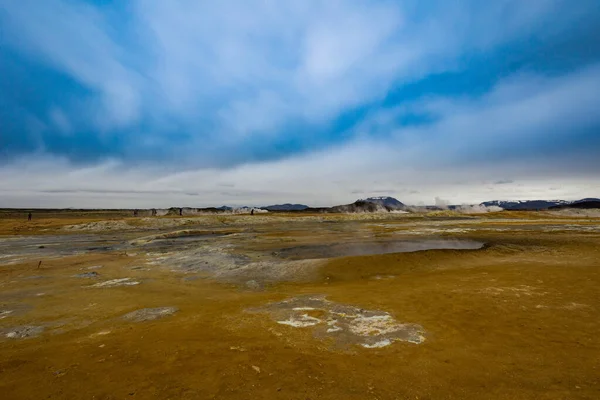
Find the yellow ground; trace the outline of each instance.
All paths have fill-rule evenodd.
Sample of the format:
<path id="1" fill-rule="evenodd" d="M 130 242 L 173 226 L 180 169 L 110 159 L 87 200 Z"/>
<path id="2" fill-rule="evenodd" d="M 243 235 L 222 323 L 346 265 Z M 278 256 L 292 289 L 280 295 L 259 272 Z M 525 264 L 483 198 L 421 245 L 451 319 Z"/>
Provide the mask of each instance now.
<path id="1" fill-rule="evenodd" d="M 569 230 L 570 225 L 598 227 L 600 220 L 556 219 L 555 225 L 565 224 L 566 229 L 524 231 L 516 229 L 549 216 L 532 212 L 490 216 L 472 227 L 461 220 L 436 221 L 434 226 L 474 228 L 466 234 L 444 234 L 486 241 L 487 247 L 477 251 L 439 250 L 410 253 L 333 258 L 313 271 L 307 281 L 270 283 L 264 291 L 251 291 L 237 285 L 205 278 L 188 282 L 167 269 L 133 270 L 129 267 L 144 264 L 144 255 L 119 252 L 83 255 L 45 260 L 39 269 L 36 262 L 0 266 L 0 305 L 27 304 L 28 311 L 0 320 L 0 328 L 44 322 L 49 325 L 41 337 L 18 340 L 0 340 L 0 399 L 442 399 L 600 399 L 600 232 Z M 246 310 L 302 294 L 322 294 L 336 302 L 390 312 L 399 321 L 421 324 L 427 333 L 426 341 L 420 345 L 398 342 L 380 349 L 335 349 L 328 341 L 315 338 L 310 330 L 277 325 L 268 316 Z M 258 253 L 268 252 L 282 245 L 328 243 L 337 239 L 309 221 L 296 225 L 292 215 L 272 216 L 241 229 L 256 231 L 259 238 L 242 245 Z M 0 221 L 0 235 L 62 232 L 61 227 L 103 219 L 80 215 L 27 221 L 6 218 Z M 338 216 L 330 225 L 370 230 L 376 238 L 407 230 L 409 223 L 426 221 L 408 217 L 385 221 L 347 221 Z M 144 280 L 139 286 L 98 289 L 84 287 L 92 282 L 71 277 L 92 265 L 104 265 L 99 272 L 105 277 L 132 277 Z M 130 323 L 120 320 L 121 315 L 142 307 L 177 306 L 179 313 L 153 322 Z M 510 230 L 481 229 L 490 222 Z M 133 231 L 127 237 L 144 237 L 150 233 Z M 237 226 L 234 216 L 221 223 Z"/>

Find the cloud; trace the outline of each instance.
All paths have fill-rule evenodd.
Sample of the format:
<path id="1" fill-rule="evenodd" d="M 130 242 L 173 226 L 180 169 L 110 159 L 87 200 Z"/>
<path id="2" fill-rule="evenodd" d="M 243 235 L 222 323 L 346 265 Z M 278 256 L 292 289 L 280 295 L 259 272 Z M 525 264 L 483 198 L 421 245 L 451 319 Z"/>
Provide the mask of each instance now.
<path id="1" fill-rule="evenodd" d="M 563 134 L 572 139 L 574 132 L 594 125 L 595 114 L 578 114 L 594 96 L 596 68 L 592 67 L 563 77 L 541 79 L 537 90 L 519 91 L 520 96 L 503 96 L 507 87 L 515 89 L 514 79 L 499 83 L 492 92 L 451 106 L 443 99 L 436 98 L 419 104 L 422 108 L 439 112 L 435 124 L 407 128 L 396 132 L 389 138 L 374 140 L 358 136 L 354 141 L 338 146 L 282 159 L 251 163 L 223 168 L 208 168 L 167 171 L 161 166 L 145 166 L 133 167 L 117 160 L 86 167 L 76 167 L 66 159 L 36 157 L 4 166 L 0 172 L 5 179 L 0 183 L 3 206 L 29 206 L 39 204 L 50 206 L 67 206 L 83 203 L 90 207 L 164 207 L 169 206 L 260 205 L 285 202 L 299 202 L 316 206 L 348 203 L 356 199 L 348 193 L 386 191 L 408 204 L 435 202 L 439 206 L 479 202 L 492 199 L 524 199 L 549 197 L 571 199 L 596 196 L 600 188 L 600 180 L 597 175 L 599 142 L 588 141 L 585 146 L 546 154 L 522 153 L 530 144 L 525 138 L 533 136 L 540 140 L 548 138 L 548 127 L 559 126 L 576 110 L 576 117 Z M 479 139 L 478 135 L 489 120 L 499 121 L 493 128 L 496 133 L 479 146 L 483 154 L 473 151 L 473 143 Z M 520 155 L 517 160 L 511 157 L 491 157 L 485 152 L 505 145 L 507 141 L 512 151 Z M 522 118 L 520 112 L 529 112 L 526 106 L 549 107 L 544 118 Z M 506 176 L 519 176 L 519 185 L 491 185 L 487 182 L 506 181 Z M 236 190 L 222 191 L 224 182 Z M 504 119 L 516 119 L 503 126 L 499 123 Z"/>
<path id="2" fill-rule="evenodd" d="M 26 0 L 20 2 L 3 1 L 2 6 L 7 44 L 51 67 L 63 72 L 98 95 L 89 99 L 89 104 L 76 106 L 84 108 L 91 115 L 96 113 L 92 109 L 100 107 L 102 111 L 96 116 L 97 122 L 107 128 L 134 122 L 139 112 L 139 93 L 136 87 L 136 73 L 124 65 L 120 59 L 125 50 L 113 41 L 109 34 L 110 29 L 104 15 L 91 5 L 78 2 L 68 2 L 60 0 L 50 0 L 42 2 Z"/>
<path id="3" fill-rule="evenodd" d="M 52 122 L 57 129 L 62 133 L 68 136 L 72 131 L 71 123 L 65 113 L 61 109 L 57 108 L 54 108 L 49 111 L 49 117 Z"/>
<path id="4" fill-rule="evenodd" d="M 261 205 L 277 202 L 301 202 L 313 205 L 329 205 L 347 203 L 354 200 L 347 195 L 352 192 L 385 190 L 406 203 L 435 202 L 439 205 L 473 203 L 496 198 L 529 198 L 558 197 L 575 198 L 593 196 L 600 188 L 596 172 L 598 143 L 591 143 L 574 153 L 564 151 L 538 163 L 540 155 L 522 156 L 517 160 L 510 158 L 490 158 L 483 164 L 479 154 L 467 151 L 478 137 L 475 128 L 456 130 L 457 118 L 462 128 L 484 126 L 492 114 L 517 119 L 505 128 L 494 126 L 498 133 L 484 144 L 490 149 L 503 145 L 509 137 L 524 138 L 533 135 L 546 135 L 545 127 L 560 125 L 572 109 L 577 109 L 578 100 L 585 107 L 590 95 L 582 95 L 581 88 L 595 89 L 593 69 L 578 71 L 567 77 L 545 79 L 538 90 L 524 94 L 519 98 L 509 96 L 500 101 L 498 93 L 506 93 L 504 84 L 500 84 L 491 93 L 450 108 L 438 98 L 421 107 L 443 111 L 435 124 L 408 129 L 410 135 L 431 137 L 426 142 L 406 140 L 405 132 L 397 132 L 392 141 L 388 139 L 375 141 L 362 138 L 337 147 L 278 160 L 246 164 L 225 168 L 204 168 L 170 172 L 161 167 L 131 167 L 121 161 L 115 160 L 87 167 L 75 167 L 66 159 L 35 157 L 5 166 L 0 171 L 5 178 L 0 185 L 4 206 L 24 205 L 39 201 L 52 206 L 66 206 L 81 202 L 95 207 L 120 206 L 166 206 L 177 204 L 193 206 L 229 204 L 236 205 Z M 537 100 L 551 106 L 546 118 L 521 119 L 515 110 L 528 110 L 522 104 L 536 104 Z M 504 180 L 506 176 L 519 176 L 520 185 L 510 185 L 510 192 L 502 185 L 488 185 L 484 182 Z M 574 131 L 581 124 L 587 127 L 593 114 L 582 122 L 577 118 L 571 126 Z M 519 152 L 522 145 L 518 140 L 510 143 L 513 151 Z M 222 191 L 224 182 L 236 190 Z M 567 112 L 558 106 L 568 103 Z M 514 80 L 509 79 L 506 84 L 513 85 Z M 561 189 L 549 191 L 550 186 Z"/>
<path id="5" fill-rule="evenodd" d="M 113 156 L 127 152 L 128 159 L 167 157 L 178 151 L 178 161 L 192 163 L 199 151 L 207 163 L 218 164 L 214 151 L 236 163 L 251 161 L 259 142 L 278 147 L 282 140 L 300 143 L 272 153 L 277 157 L 330 144 L 351 138 L 336 130 L 322 135 L 340 114 L 382 100 L 390 90 L 436 73 L 464 68 L 468 59 L 523 39 L 546 43 L 571 28 L 574 21 L 587 26 L 582 14 L 590 8 L 585 0 L 577 8 L 562 0 L 527 2 L 504 0 L 492 4 L 403 1 L 325 1 L 309 0 L 281 2 L 261 1 L 224 1 L 217 4 L 185 0 L 165 2 L 137 0 L 129 5 L 110 3 L 96 6 L 79 1 L 49 0 L 41 3 L 28 0 L 18 3 L 4 0 L 2 17 L 7 43 L 14 51 L 79 83 L 82 92 L 59 106 L 66 115 L 82 116 L 69 121 L 74 131 L 103 140 L 99 156 Z M 51 145 L 53 153 L 71 157 L 72 151 Z M 51 132 L 45 132 L 41 140 L 52 141 Z M 191 151 L 177 147 L 184 142 Z"/>
<path id="6" fill-rule="evenodd" d="M 476 2 L 357 0 L 226 1 L 209 3 L 189 0 L 90 3 L 71 0 L 21 1 L 0 0 L 4 45 L 0 50 L 0 123 L 4 127 L 0 141 L 1 201 L 8 205 L 36 203 L 53 205 L 94 204 L 128 205 L 185 202 L 189 205 L 249 204 L 303 202 L 314 205 L 348 203 L 348 194 L 385 192 L 407 202 L 431 202 L 440 196 L 455 204 L 493 198 L 503 193 L 515 197 L 547 194 L 547 187 L 560 187 L 551 194 L 573 197 L 596 190 L 594 172 L 600 168 L 597 106 L 600 102 L 600 49 L 596 42 L 598 10 L 593 0 L 582 0 L 576 4 L 562 0 Z M 525 186 L 510 185 L 507 175 Z"/>
<path id="7" fill-rule="evenodd" d="M 436 196 L 434 199 L 434 203 L 436 207 L 441 207 L 439 208 L 446 209 L 450 205 L 450 201 L 448 200 L 446 200 Z"/>

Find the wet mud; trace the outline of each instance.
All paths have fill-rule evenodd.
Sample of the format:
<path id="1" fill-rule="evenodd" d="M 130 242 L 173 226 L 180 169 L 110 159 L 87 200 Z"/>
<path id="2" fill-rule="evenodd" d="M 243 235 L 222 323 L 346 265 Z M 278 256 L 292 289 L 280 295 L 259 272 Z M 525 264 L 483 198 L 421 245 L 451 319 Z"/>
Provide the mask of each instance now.
<path id="1" fill-rule="evenodd" d="M 313 245 L 285 248 L 275 252 L 280 257 L 290 259 L 313 259 L 383 254 L 413 252 L 419 251 L 448 249 L 455 250 L 474 250 L 481 249 L 485 243 L 469 240 L 445 239 L 424 239 L 422 240 L 370 241 L 347 243 L 339 243 L 324 245 Z"/>

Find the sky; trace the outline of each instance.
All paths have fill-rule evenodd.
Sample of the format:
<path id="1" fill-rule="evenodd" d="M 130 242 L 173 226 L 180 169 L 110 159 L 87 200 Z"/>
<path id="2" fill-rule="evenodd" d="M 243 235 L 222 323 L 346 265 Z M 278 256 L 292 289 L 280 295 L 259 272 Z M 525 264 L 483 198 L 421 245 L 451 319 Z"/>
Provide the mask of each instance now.
<path id="1" fill-rule="evenodd" d="M 190 0 L 0 0 L 0 207 L 145 208 L 179 206 L 257 206 L 289 202 L 320 206 L 345 204 L 370 196 L 392 196 L 407 204 L 468 204 L 497 199 L 574 199 L 600 196 L 600 4 L 598 0 L 497 0 L 490 2 L 475 0 L 224 0 L 217 2 Z"/>

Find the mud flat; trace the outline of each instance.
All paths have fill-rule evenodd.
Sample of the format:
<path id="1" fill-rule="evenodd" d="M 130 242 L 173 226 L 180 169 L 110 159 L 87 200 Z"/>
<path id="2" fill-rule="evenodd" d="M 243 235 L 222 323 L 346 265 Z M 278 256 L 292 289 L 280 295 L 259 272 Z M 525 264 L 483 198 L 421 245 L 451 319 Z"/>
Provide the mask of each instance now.
<path id="1" fill-rule="evenodd" d="M 527 212 L 474 215 L 461 218 L 406 215 L 278 215 L 166 218 L 102 218 L 80 212 L 30 222 L 0 218 L 0 391 L 6 399 L 58 398 L 229 399 L 396 399 L 400 398 L 493 399 L 600 399 L 600 295 L 600 219 L 590 216 Z"/>
<path id="2" fill-rule="evenodd" d="M 485 243 L 471 240 L 443 239 L 423 239 L 421 240 L 406 240 L 384 241 L 375 242 L 371 241 L 367 241 L 351 243 L 338 243 L 327 245 L 312 245 L 295 247 L 282 249 L 278 253 L 281 257 L 295 259 L 328 258 L 350 256 L 375 255 L 379 254 L 400 253 L 421 251 L 446 249 L 461 250 L 472 250 L 481 249 Z"/>

